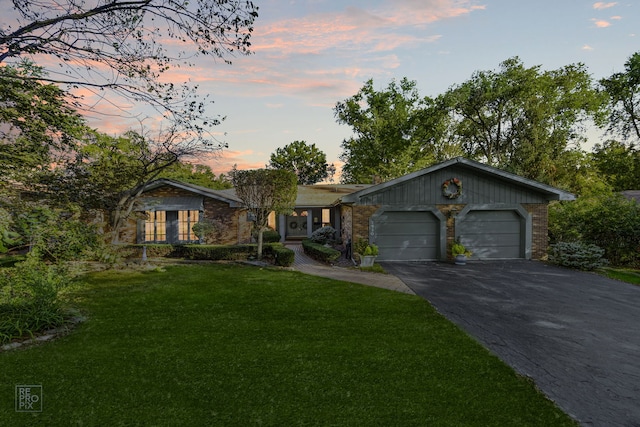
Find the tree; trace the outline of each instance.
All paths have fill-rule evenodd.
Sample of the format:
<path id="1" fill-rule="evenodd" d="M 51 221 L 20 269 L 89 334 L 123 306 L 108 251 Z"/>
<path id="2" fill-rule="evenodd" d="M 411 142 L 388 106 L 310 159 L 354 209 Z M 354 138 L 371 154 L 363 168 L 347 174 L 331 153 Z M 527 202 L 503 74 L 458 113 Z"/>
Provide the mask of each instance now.
<path id="1" fill-rule="evenodd" d="M 180 161 L 165 169 L 159 176 L 159 178 L 168 178 L 209 188 L 216 190 L 228 189 L 233 187 L 232 183 L 224 173 L 216 176 L 208 165 L 185 163 Z"/>
<path id="2" fill-rule="evenodd" d="M 0 170 L 0 186 L 5 186 L 17 182 L 34 182 L 33 173 L 50 169 L 52 164 L 59 164 L 78 144 L 86 130 L 83 120 L 66 100 L 64 91 L 53 84 L 43 84 L 36 80 L 43 76 L 43 70 L 26 60 L 14 67 L 10 66 L 0 67 Z"/>
<path id="3" fill-rule="evenodd" d="M 282 148 L 278 148 L 275 153 L 271 154 L 269 168 L 288 170 L 294 172 L 297 177 L 297 181 L 299 185 L 312 185 L 327 178 L 328 174 L 328 165 L 326 161 L 326 154 L 317 148 L 315 144 L 308 145 L 305 141 L 295 141 Z"/>
<path id="4" fill-rule="evenodd" d="M 49 176 L 46 183 L 49 190 L 55 192 L 59 201 L 66 197 L 66 201 L 77 204 L 86 209 L 106 209 L 112 213 L 111 223 L 112 243 L 118 243 L 120 227 L 133 211 L 135 203 L 147 184 L 157 178 L 167 170 L 184 159 L 198 158 L 209 153 L 212 148 L 186 136 L 174 129 L 170 129 L 160 135 L 159 139 L 130 131 L 120 137 L 114 138 L 94 131 L 89 141 L 78 150 L 74 161 L 63 169 L 59 169 Z"/>
<path id="5" fill-rule="evenodd" d="M 374 179 L 386 180 L 398 177 L 444 159 L 442 157 L 447 155 L 440 133 L 443 129 L 442 123 L 446 118 L 429 98 L 421 98 L 416 88 L 416 82 L 404 78 L 398 83 L 393 80 L 383 91 L 375 91 L 372 80 L 368 80 L 356 95 L 336 104 L 334 111 L 338 123 L 351 126 L 354 135 L 342 142 L 343 151 L 341 158 L 345 163 L 342 170 L 342 181 L 346 183 L 355 183 L 370 182 Z"/>
<path id="6" fill-rule="evenodd" d="M 640 189 L 640 151 L 636 149 L 633 144 L 629 145 L 613 140 L 609 140 L 602 144 L 595 144 L 593 151 L 593 164 L 614 190 L 618 191 Z"/>
<path id="7" fill-rule="evenodd" d="M 614 74 L 608 78 L 600 80 L 600 84 L 602 85 L 609 96 L 609 102 L 611 109 L 609 117 L 609 122 L 608 131 L 613 134 L 619 133 L 624 139 L 634 141 L 640 144 L 640 52 L 636 52 L 630 57 L 625 64 L 625 71 Z"/>
<path id="8" fill-rule="evenodd" d="M 203 118 L 206 104 L 197 95 L 197 87 L 188 82 L 175 84 L 162 76 L 174 67 L 191 66 L 192 59 L 199 55 L 209 55 L 230 62 L 227 58 L 237 53 L 249 54 L 251 31 L 258 9 L 251 1 L 231 0 L 210 1 L 206 0 L 100 0 L 89 2 L 78 0 L 42 0 L 34 1 L 12 0 L 13 10 L 7 12 L 17 16 L 16 23 L 0 28 L 0 64 L 10 64 L 22 58 L 30 58 L 40 65 L 49 64 L 49 76 L 16 76 L 6 73 L 6 67 L 0 67 L 0 77 L 55 83 L 91 91 L 110 106 L 117 105 L 123 115 L 131 101 L 149 104 L 183 132 L 191 132 L 203 139 L 207 128 L 218 123 L 220 118 Z M 76 97 L 77 106 L 93 111 L 99 110 Z M 118 105 L 118 96 L 127 104 Z"/>
<path id="9" fill-rule="evenodd" d="M 449 110 L 453 124 L 450 132 L 467 156 L 530 178 L 552 184 L 558 183 L 557 164 L 565 161 L 564 157 L 571 156 L 571 151 L 578 150 L 581 142 L 585 140 L 584 133 L 589 120 L 600 122 L 605 100 L 593 86 L 590 76 L 582 64 L 571 65 L 552 71 L 541 71 L 539 65 L 526 69 L 518 57 L 501 62 L 499 71 L 478 71 L 466 82 L 452 87 L 440 97 L 441 102 Z"/>
<path id="10" fill-rule="evenodd" d="M 238 197 L 242 200 L 244 206 L 254 221 L 254 227 L 258 235 L 258 259 L 262 258 L 263 233 L 268 227 L 268 218 L 271 212 L 278 214 L 288 214 L 294 209 L 297 192 L 297 177 L 293 172 L 285 170 L 270 169 L 244 170 L 240 171 L 235 169 L 230 174 Z"/>

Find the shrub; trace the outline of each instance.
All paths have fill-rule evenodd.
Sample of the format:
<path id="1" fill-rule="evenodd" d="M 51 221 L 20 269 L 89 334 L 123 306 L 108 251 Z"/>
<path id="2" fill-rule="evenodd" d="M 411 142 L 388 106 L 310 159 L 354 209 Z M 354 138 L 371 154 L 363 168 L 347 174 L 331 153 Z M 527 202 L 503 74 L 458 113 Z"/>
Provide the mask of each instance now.
<path id="1" fill-rule="evenodd" d="M 314 231 L 311 236 L 310 239 L 313 243 L 324 244 L 331 242 L 334 240 L 335 233 L 336 231 L 333 227 L 329 226 L 324 226 Z"/>
<path id="2" fill-rule="evenodd" d="M 640 266 L 640 204 L 627 200 L 619 194 L 606 194 L 580 198 L 575 201 L 565 203 L 559 202 L 549 206 L 549 232 L 552 244 L 565 241 L 582 241 L 587 243 L 596 244 L 604 249 L 606 258 L 614 265 Z"/>
<path id="3" fill-rule="evenodd" d="M 294 261 L 295 257 L 295 252 L 292 250 L 285 247 L 280 244 L 271 244 L 269 245 L 265 245 L 264 249 L 264 253 L 266 256 L 273 257 L 274 260 L 274 264 L 279 266 L 288 267 L 292 265 Z"/>
<path id="4" fill-rule="evenodd" d="M 71 285 L 71 276 L 63 266 L 46 264 L 33 255 L 29 255 L 25 261 L 16 263 L 14 267 L 0 269 L 0 342 L 5 343 L 13 339 L 28 335 L 56 326 L 63 324 L 64 320 L 63 310 L 60 304 L 60 293 Z"/>
<path id="5" fill-rule="evenodd" d="M 549 261 L 562 266 L 572 268 L 583 270 L 593 270 L 602 267 L 608 263 L 603 257 L 605 251 L 596 245 L 579 242 L 561 242 L 551 245 L 549 252 Z"/>
<path id="6" fill-rule="evenodd" d="M 322 262 L 330 263 L 336 260 L 341 256 L 341 252 L 336 250 L 332 248 L 327 247 L 322 244 L 312 242 L 311 240 L 303 240 L 302 244 L 305 254 L 309 255 L 310 257 Z"/>
<path id="7" fill-rule="evenodd" d="M 263 243 L 276 243 L 280 242 L 281 238 L 281 236 L 277 231 L 273 230 L 269 229 L 271 230 L 265 230 L 263 233 Z"/>
<path id="8" fill-rule="evenodd" d="M 179 258 L 183 258 L 191 260 L 237 260 L 246 259 L 250 256 L 255 255 L 257 251 L 256 245 L 248 244 L 244 245 L 183 245 L 173 246 L 173 250 L 166 257 Z"/>

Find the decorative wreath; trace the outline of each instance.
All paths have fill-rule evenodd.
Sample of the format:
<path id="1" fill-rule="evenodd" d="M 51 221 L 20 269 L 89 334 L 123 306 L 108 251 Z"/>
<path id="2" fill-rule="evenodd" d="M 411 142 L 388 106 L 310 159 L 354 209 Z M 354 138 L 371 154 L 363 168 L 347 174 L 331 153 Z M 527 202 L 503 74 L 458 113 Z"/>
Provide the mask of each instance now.
<path id="1" fill-rule="evenodd" d="M 290 224 L 289 223 L 291 229 L 295 229 L 299 226 L 298 225 L 296 221 L 291 221 Z"/>
<path id="2" fill-rule="evenodd" d="M 462 193 L 462 183 L 460 179 L 456 178 L 452 178 L 445 181 L 442 185 L 442 195 L 450 199 L 455 199 L 459 197 Z M 449 188 L 452 184 L 457 188 L 455 192 L 449 190 Z"/>

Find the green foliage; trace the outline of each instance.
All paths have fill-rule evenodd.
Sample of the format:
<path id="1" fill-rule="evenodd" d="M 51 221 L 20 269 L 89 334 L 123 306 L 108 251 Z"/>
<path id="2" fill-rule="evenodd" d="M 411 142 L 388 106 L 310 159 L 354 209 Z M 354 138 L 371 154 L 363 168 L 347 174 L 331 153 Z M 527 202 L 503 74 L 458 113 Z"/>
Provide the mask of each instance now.
<path id="1" fill-rule="evenodd" d="M 192 226 L 192 230 L 200 240 L 206 241 L 208 236 L 209 236 L 216 232 L 217 228 L 216 224 L 211 220 L 207 218 L 203 218 L 197 223 Z"/>
<path id="2" fill-rule="evenodd" d="M 60 293 L 71 286 L 72 278 L 67 269 L 62 265 L 52 265 L 46 264 L 33 255 L 29 255 L 25 261 L 19 262 L 12 267 L 0 268 L 0 343 L 4 344 L 10 340 L 39 332 L 51 327 L 61 325 L 64 321 L 64 312 L 60 303 Z"/>
<path id="3" fill-rule="evenodd" d="M 269 168 L 280 169 L 291 171 L 295 173 L 297 177 L 297 183 L 300 185 L 312 185 L 325 179 L 328 175 L 328 165 L 326 159 L 326 154 L 317 148 L 315 144 L 308 145 L 305 141 L 295 141 L 282 148 L 278 148 L 275 153 L 271 153 Z"/>
<path id="4" fill-rule="evenodd" d="M 624 265 L 635 266 L 640 265 L 640 205 L 634 201 L 629 201 L 619 194 L 609 193 L 580 198 L 572 202 L 553 203 L 549 208 L 549 232 L 552 243 L 578 241 L 601 246 L 605 251 L 605 256 L 612 265 Z"/>
<path id="5" fill-rule="evenodd" d="M 293 265 L 295 258 L 295 252 L 292 250 L 285 247 L 280 244 L 265 245 L 265 255 L 273 257 L 275 265 L 286 267 Z"/>
<path id="6" fill-rule="evenodd" d="M 171 252 L 166 256 L 174 258 L 182 258 L 192 260 L 235 260 L 246 259 L 251 256 L 254 256 L 256 252 L 256 245 L 247 244 L 245 245 L 174 245 L 176 246 L 166 245 L 172 248 Z"/>
<path id="7" fill-rule="evenodd" d="M 447 118 L 445 112 L 436 105 L 433 100 L 421 98 L 416 88 L 417 83 L 404 78 L 399 83 L 392 81 L 385 90 L 378 91 L 374 89 L 373 80 L 368 80 L 356 95 L 336 104 L 334 111 L 338 123 L 347 125 L 352 128 L 354 136 L 342 142 L 343 151 L 341 158 L 345 163 L 342 170 L 342 182 L 347 183 L 367 183 L 376 180 L 385 181 L 428 166 L 439 161 L 462 153 L 450 146 L 442 136 Z"/>
<path id="8" fill-rule="evenodd" d="M 367 245 L 367 246 L 363 254 L 361 255 L 366 256 L 377 256 L 379 251 L 377 245 Z"/>
<path id="9" fill-rule="evenodd" d="M 41 68 L 28 61 L 22 61 L 16 65 L 0 66 L 0 125 L 0 170 L 0 184 L 12 185 L 15 181 L 31 184 L 41 172 L 50 170 L 53 163 L 60 162 L 69 150 L 73 149 L 85 130 L 83 121 L 67 100 L 64 91 L 54 84 L 42 84 L 40 78 L 47 77 Z"/>
<path id="10" fill-rule="evenodd" d="M 101 249 L 102 243 L 97 233 L 95 226 L 82 219 L 79 212 L 72 207 L 67 210 L 53 209 L 45 205 L 24 206 L 16 212 L 14 219 L 16 232 L 21 235 L 28 244 L 34 255 L 48 261 L 57 262 L 81 259 L 89 257 Z"/>
<path id="11" fill-rule="evenodd" d="M 297 193 L 297 177 L 293 172 L 285 170 L 269 169 L 261 169 L 241 171 L 234 169 L 230 174 L 237 195 L 242 201 L 244 206 L 254 219 L 254 229 L 259 232 L 258 245 L 258 258 L 262 257 L 262 234 L 268 227 L 269 216 L 273 211 L 277 214 L 288 214 L 294 209 Z"/>
<path id="12" fill-rule="evenodd" d="M 19 339 L 29 337 L 33 337 L 36 333 L 45 331 L 49 329 L 63 325 L 66 320 L 66 314 L 64 310 L 57 305 L 34 303 L 25 303 L 20 305 L 10 304 L 0 304 L 0 345 L 6 344 L 10 342 L 14 339 Z"/>
<path id="13" fill-rule="evenodd" d="M 450 132 L 453 139 L 464 151 L 467 156 L 510 171 L 519 175 L 553 185 L 563 184 L 572 181 L 560 173 L 572 171 L 563 165 L 572 158 L 575 147 L 585 140 L 584 131 L 589 120 L 600 122 L 606 99 L 594 88 L 590 75 L 582 64 L 570 65 L 551 71 L 542 71 L 538 65 L 527 69 L 518 57 L 514 57 L 502 62 L 498 71 L 476 71 L 469 80 L 453 87 L 440 97 L 441 103 L 450 111 L 452 122 Z"/>
<path id="14" fill-rule="evenodd" d="M 325 263 L 331 263 L 338 259 L 341 255 L 341 252 L 332 248 L 324 246 L 323 244 L 315 243 L 310 240 L 303 240 L 302 243 L 303 249 L 305 253 L 312 258 Z"/>
<path id="15" fill-rule="evenodd" d="M 165 178 L 198 185 L 216 190 L 228 189 L 233 187 L 231 182 L 225 174 L 221 174 L 217 177 L 208 165 L 177 162 L 172 165 L 161 172 L 157 178 Z"/>
<path id="16" fill-rule="evenodd" d="M 549 261 L 558 265 L 571 268 L 583 270 L 593 270 L 601 267 L 607 264 L 607 260 L 603 258 L 605 250 L 596 245 L 575 241 L 577 242 L 561 242 L 551 245 L 549 251 Z"/>
<path id="17" fill-rule="evenodd" d="M 608 78 L 604 78 L 600 82 L 609 96 L 610 111 L 608 131 L 613 134 L 619 134 L 626 140 L 634 141 L 640 144 L 640 52 L 637 52 L 630 56 L 625 64 L 625 71 L 616 73 Z"/>
<path id="18" fill-rule="evenodd" d="M 472 254 L 460 241 L 459 239 L 456 239 L 452 245 L 451 248 L 451 252 L 453 257 L 457 256 L 458 255 L 462 255 L 471 256 Z"/>
<path id="19" fill-rule="evenodd" d="M 266 243 L 276 243 L 280 242 L 281 238 L 281 236 L 277 231 L 270 229 L 263 231 L 263 242 Z"/>
<path id="20" fill-rule="evenodd" d="M 365 256 L 377 256 L 379 252 L 379 248 L 373 244 L 369 244 L 368 240 L 361 238 L 353 243 L 353 252 L 360 255 Z"/>
<path id="21" fill-rule="evenodd" d="M 11 247 L 16 246 L 20 241 L 20 235 L 14 231 L 13 231 L 11 227 L 13 222 L 11 215 L 6 209 L 0 208 L 0 253 L 4 253 L 8 251 Z"/>
<path id="22" fill-rule="evenodd" d="M 271 228 L 268 228 L 263 231 L 262 235 L 263 243 L 278 243 L 281 239 L 281 235 L 276 231 Z M 252 232 L 252 236 L 255 241 L 259 240 L 258 239 L 258 230 L 254 229 Z"/>
<path id="23" fill-rule="evenodd" d="M 602 176 L 611 187 L 617 191 L 640 189 L 640 151 L 633 145 L 628 146 L 617 141 L 611 140 L 601 144 L 595 144 L 593 152 L 593 163 Z"/>
<path id="24" fill-rule="evenodd" d="M 335 241 L 335 235 L 336 231 L 333 227 L 329 226 L 324 226 L 314 231 L 310 237 L 310 240 L 315 243 L 322 244 L 326 244 Z"/>

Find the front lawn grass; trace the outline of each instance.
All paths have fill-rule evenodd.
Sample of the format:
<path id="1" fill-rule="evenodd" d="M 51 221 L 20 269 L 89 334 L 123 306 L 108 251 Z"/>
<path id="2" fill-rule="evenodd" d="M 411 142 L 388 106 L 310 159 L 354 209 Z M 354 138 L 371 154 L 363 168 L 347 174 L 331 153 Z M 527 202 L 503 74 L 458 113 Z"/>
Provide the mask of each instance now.
<path id="1" fill-rule="evenodd" d="M 574 425 L 573 421 L 537 391 L 532 383 L 518 375 L 445 319 L 420 297 L 290 272 L 231 265 L 166 266 L 166 271 L 128 273 L 109 271 L 88 276 L 88 287 L 76 294 L 75 303 L 89 319 L 66 337 L 38 346 L 0 354 L 0 425 L 93 426 L 144 425 L 167 426 L 335 425 L 340 426 L 549 426 Z M 43 412 L 39 413 L 14 413 L 15 385 L 43 384 Z"/>
<path id="2" fill-rule="evenodd" d="M 602 269 L 604 275 L 610 278 L 626 282 L 637 285 L 640 285 L 640 270 L 619 268 L 608 267 Z"/>

